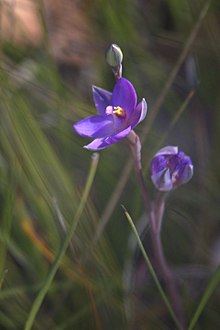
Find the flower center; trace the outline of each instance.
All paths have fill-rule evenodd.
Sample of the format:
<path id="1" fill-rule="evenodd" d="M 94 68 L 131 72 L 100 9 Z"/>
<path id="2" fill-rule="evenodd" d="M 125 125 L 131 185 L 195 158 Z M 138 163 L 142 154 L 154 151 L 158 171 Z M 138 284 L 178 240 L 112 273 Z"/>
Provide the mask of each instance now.
<path id="1" fill-rule="evenodd" d="M 113 114 L 114 114 L 121 118 L 125 118 L 126 116 L 126 111 L 122 108 L 119 106 L 115 106 L 117 107 L 113 107 Z"/>

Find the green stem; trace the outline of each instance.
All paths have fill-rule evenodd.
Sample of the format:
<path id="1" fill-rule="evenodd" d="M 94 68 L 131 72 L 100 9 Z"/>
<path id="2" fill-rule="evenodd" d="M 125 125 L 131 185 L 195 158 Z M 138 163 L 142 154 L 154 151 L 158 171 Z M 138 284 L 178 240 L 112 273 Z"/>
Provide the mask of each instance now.
<path id="1" fill-rule="evenodd" d="M 145 250 L 138 233 L 132 219 L 127 211 L 124 206 L 122 206 L 124 210 L 126 217 L 133 232 L 137 241 L 139 247 L 146 263 L 149 270 L 157 288 L 169 312 L 177 328 L 177 329 L 182 330 L 184 330 L 183 329 L 177 318 L 171 305 L 160 283 L 152 265 L 148 256 Z"/>
<path id="2" fill-rule="evenodd" d="M 220 281 L 220 266 L 219 266 L 216 271 L 214 275 L 210 281 L 208 285 L 208 286 L 203 294 L 203 295 L 192 318 L 188 327 L 188 330 L 192 330 L 195 326 L 199 318 L 207 303 Z"/>
<path id="3" fill-rule="evenodd" d="M 89 173 L 84 191 L 81 200 L 80 204 L 77 210 L 76 214 L 64 240 L 59 252 L 44 283 L 33 304 L 27 320 L 25 326 L 24 330 L 30 330 L 32 327 L 37 314 L 46 295 L 54 278 L 59 267 L 61 261 L 66 251 L 79 222 L 82 213 L 86 203 L 91 187 L 93 182 L 97 167 L 99 158 L 97 153 L 93 155 L 93 156 Z"/>

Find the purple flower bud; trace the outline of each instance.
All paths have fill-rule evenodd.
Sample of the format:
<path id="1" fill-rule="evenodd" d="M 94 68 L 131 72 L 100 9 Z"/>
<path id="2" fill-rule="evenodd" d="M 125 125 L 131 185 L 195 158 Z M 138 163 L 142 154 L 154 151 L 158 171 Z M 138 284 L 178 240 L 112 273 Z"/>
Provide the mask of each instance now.
<path id="1" fill-rule="evenodd" d="M 186 156 L 183 152 L 178 152 L 178 147 L 172 146 L 168 146 L 163 148 L 156 153 L 151 162 L 151 178 L 156 188 L 161 191 L 169 191 L 176 188 L 176 187 L 189 181 L 193 174 L 193 166 L 190 157 Z"/>

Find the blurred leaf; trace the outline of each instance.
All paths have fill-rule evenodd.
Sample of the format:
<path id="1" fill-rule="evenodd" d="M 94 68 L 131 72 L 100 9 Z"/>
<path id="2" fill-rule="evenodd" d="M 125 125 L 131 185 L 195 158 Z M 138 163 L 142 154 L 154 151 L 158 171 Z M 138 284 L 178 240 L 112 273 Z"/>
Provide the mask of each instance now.
<path id="1" fill-rule="evenodd" d="M 200 301 L 197 306 L 196 310 L 189 324 L 188 329 L 190 330 L 194 329 L 200 316 L 209 300 L 220 281 L 220 266 L 219 266 L 216 271 L 215 273 L 209 282 L 209 283 Z"/>

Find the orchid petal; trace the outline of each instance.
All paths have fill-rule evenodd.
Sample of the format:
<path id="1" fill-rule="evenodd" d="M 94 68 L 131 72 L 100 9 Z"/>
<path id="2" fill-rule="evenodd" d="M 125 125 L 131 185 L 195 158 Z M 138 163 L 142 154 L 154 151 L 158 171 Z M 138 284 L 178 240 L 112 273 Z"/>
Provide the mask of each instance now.
<path id="1" fill-rule="evenodd" d="M 117 82 L 114 88 L 112 95 L 112 105 L 117 107 L 118 105 L 122 108 L 127 111 L 128 117 L 129 117 L 136 107 L 137 101 L 137 97 L 136 92 L 133 86 L 128 80 L 124 78 L 120 78 Z"/>
<path id="2" fill-rule="evenodd" d="M 110 143 L 108 144 L 114 144 L 118 142 L 122 139 L 126 137 L 130 132 L 131 130 L 131 126 L 128 127 L 122 131 L 112 136 L 106 138 L 106 141 Z"/>
<path id="3" fill-rule="evenodd" d="M 150 168 L 151 168 L 151 172 L 153 173 L 157 173 L 165 169 L 166 165 L 166 157 L 165 157 L 161 155 L 161 156 L 154 157 L 151 161 Z"/>
<path id="4" fill-rule="evenodd" d="M 110 145 L 118 143 L 121 139 L 125 138 L 130 132 L 131 131 L 131 127 L 129 126 L 124 130 L 113 136 L 112 136 L 105 138 L 99 138 L 94 140 L 89 144 L 83 147 L 90 150 L 100 150 L 110 146 Z"/>
<path id="5" fill-rule="evenodd" d="M 139 110 L 138 110 L 140 106 L 141 109 L 140 110 L 140 117 L 139 120 L 137 124 L 138 124 L 145 119 L 145 118 L 147 114 L 147 103 L 145 99 L 144 97 L 137 107 L 137 110 L 138 112 Z"/>
<path id="6" fill-rule="evenodd" d="M 89 144 L 84 146 L 85 149 L 92 150 L 101 150 L 109 146 L 109 142 L 108 144 L 105 140 L 105 138 L 99 138 L 94 140 Z"/>
<path id="7" fill-rule="evenodd" d="M 79 122 L 73 125 L 73 127 L 79 135 L 84 136 L 96 138 L 99 138 L 108 136 L 114 134 L 115 130 L 114 129 L 114 125 L 113 116 L 111 115 L 107 116 L 107 115 L 103 116 L 100 115 L 96 116 L 92 116 L 82 120 Z"/>
<path id="8" fill-rule="evenodd" d="M 192 178 L 193 174 L 193 165 L 188 163 L 184 165 L 183 165 L 179 170 L 173 173 L 173 177 L 175 178 L 175 184 L 179 185 L 182 184 L 186 183 Z"/>
<path id="9" fill-rule="evenodd" d="M 105 113 L 106 107 L 110 105 L 111 103 L 112 93 L 104 89 L 94 86 L 92 87 L 93 93 L 93 97 L 96 108 L 100 115 L 104 115 Z"/>
<path id="10" fill-rule="evenodd" d="M 171 178 L 170 171 L 167 169 L 165 169 L 152 175 L 151 178 L 154 184 L 158 190 L 163 191 L 168 191 L 172 190 L 173 186 L 172 180 Z"/>
<path id="11" fill-rule="evenodd" d="M 154 156 L 154 157 L 162 155 L 164 156 L 165 155 L 173 155 L 178 154 L 178 147 L 176 146 L 167 146 L 163 148 L 158 151 Z"/>
<path id="12" fill-rule="evenodd" d="M 146 116 L 147 112 L 147 103 L 145 99 L 143 98 L 142 100 L 137 106 L 134 112 L 133 111 L 131 118 L 130 116 L 129 122 L 132 127 L 133 128 L 138 125 L 141 121 L 143 121 Z"/>

